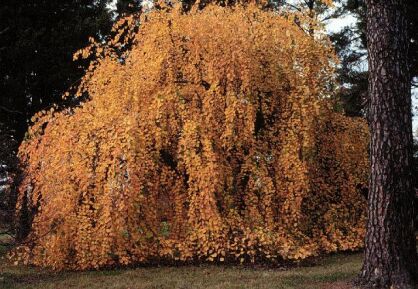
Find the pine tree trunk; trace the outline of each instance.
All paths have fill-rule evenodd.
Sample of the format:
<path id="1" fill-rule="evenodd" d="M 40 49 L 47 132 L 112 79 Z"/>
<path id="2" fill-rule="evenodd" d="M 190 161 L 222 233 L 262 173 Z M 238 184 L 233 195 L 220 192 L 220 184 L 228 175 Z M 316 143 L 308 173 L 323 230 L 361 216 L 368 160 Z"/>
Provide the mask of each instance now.
<path id="1" fill-rule="evenodd" d="M 412 132 L 410 79 L 408 65 L 408 57 L 409 42 L 407 32 L 406 1 L 398 0 L 366 0 L 367 8 L 367 33 L 369 57 L 369 77 L 370 113 L 369 118 L 371 134 L 371 173 L 369 187 L 369 205 L 364 264 L 359 278 L 361 283 L 374 288 L 415 288 L 417 260 L 413 220 L 414 212 L 414 198 L 412 168 Z"/>

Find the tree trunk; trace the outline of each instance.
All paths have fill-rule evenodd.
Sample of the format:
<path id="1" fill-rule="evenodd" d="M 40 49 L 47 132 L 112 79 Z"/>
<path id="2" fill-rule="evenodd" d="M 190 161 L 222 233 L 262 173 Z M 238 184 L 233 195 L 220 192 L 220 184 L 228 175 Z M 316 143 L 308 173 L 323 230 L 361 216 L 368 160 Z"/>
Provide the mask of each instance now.
<path id="1" fill-rule="evenodd" d="M 375 288 L 415 288 L 415 283 L 417 272 L 417 260 L 413 220 L 414 212 L 414 198 L 412 168 L 412 131 L 411 108 L 411 90 L 408 63 L 408 55 L 409 43 L 407 32 L 408 23 L 406 17 L 406 1 L 400 0 L 366 0 L 367 8 L 367 32 L 369 59 L 369 77 L 370 113 L 369 118 L 371 134 L 371 172 L 369 186 L 367 235 L 366 233 L 364 263 L 359 279 L 362 284 Z"/>

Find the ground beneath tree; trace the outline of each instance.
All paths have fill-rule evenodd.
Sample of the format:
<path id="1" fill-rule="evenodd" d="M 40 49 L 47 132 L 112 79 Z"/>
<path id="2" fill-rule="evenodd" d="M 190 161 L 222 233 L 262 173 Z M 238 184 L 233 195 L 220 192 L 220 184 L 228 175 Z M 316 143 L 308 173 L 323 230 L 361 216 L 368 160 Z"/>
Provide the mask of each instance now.
<path id="1" fill-rule="evenodd" d="M 226 265 L 220 266 L 213 265 L 166 267 L 157 267 L 126 269 L 121 269 L 81 272 L 54 272 L 37 268 L 22 266 L 13 266 L 3 258 L 0 262 L 0 289 L 54 289 L 58 288 L 97 289 L 210 289 L 269 289 L 273 288 L 282 289 L 351 289 L 356 288 L 349 284 L 360 270 L 362 258 L 361 252 L 355 254 L 340 254 L 318 258 L 302 266 L 278 268 L 271 268 L 260 266 L 255 267 Z"/>
<path id="2" fill-rule="evenodd" d="M 352 289 L 357 288 L 350 283 L 352 282 L 333 282 L 331 283 L 326 283 L 322 285 L 324 286 L 320 288 L 329 289 Z"/>

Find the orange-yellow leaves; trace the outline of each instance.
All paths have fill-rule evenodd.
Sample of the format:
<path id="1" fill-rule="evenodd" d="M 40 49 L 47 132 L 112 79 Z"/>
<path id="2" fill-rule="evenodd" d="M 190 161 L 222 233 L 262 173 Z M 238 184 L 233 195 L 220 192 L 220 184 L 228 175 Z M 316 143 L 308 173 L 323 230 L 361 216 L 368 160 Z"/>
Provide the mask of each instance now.
<path id="1" fill-rule="evenodd" d="M 326 5 L 331 6 L 333 5 L 333 0 L 322 0 L 320 1 Z"/>
<path id="2" fill-rule="evenodd" d="M 302 259 L 320 252 L 360 248 L 364 233 L 365 201 L 358 191 L 367 181 L 367 129 L 363 121 L 350 119 L 331 112 L 327 99 L 332 95 L 334 54 L 326 41 L 313 39 L 288 20 L 250 5 L 246 7 L 224 8 L 210 5 L 201 11 L 186 13 L 178 11 L 152 11 L 145 16 L 138 32 L 134 28 L 136 22 L 130 18 L 121 20 L 115 26 L 115 37 L 110 47 L 93 44 L 84 53 L 96 52 L 100 55 L 84 78 L 79 91 L 88 93 L 90 99 L 77 108 L 41 113 L 36 116 L 28 138 L 21 146 L 19 154 L 25 166 L 25 177 L 20 188 L 18 209 L 39 207 L 26 242 L 29 246 L 16 249 L 19 259 L 36 265 L 75 269 L 97 268 L 117 264 L 133 264 L 160 260 L 225 262 L 255 262 L 259 260 Z M 119 30 L 128 31 L 134 46 L 121 56 L 115 48 L 125 43 L 127 34 Z"/>

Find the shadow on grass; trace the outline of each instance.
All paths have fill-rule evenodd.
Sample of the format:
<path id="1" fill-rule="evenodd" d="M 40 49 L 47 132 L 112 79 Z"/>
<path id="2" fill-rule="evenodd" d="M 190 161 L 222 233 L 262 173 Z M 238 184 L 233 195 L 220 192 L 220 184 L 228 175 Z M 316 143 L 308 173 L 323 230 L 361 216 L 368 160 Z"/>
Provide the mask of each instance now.
<path id="1" fill-rule="evenodd" d="M 317 258 L 314 266 L 305 267 L 301 266 L 286 268 L 273 268 L 258 266 L 215 265 L 143 267 L 94 271 L 76 272 L 55 272 L 44 269 L 25 266 L 12 266 L 4 261 L 0 261 L 0 289 L 44 289 L 69 288 L 110 289 L 123 288 L 152 289 L 156 288 L 167 289 L 201 289 L 205 288 L 218 289 L 230 289 L 257 288 L 261 289 L 274 288 L 282 289 L 299 288 L 327 288 L 323 285 L 334 282 L 345 282 L 355 277 L 360 267 L 361 261 L 361 254 L 338 254 L 330 256 Z"/>

